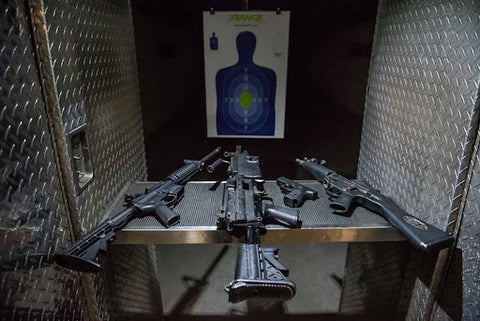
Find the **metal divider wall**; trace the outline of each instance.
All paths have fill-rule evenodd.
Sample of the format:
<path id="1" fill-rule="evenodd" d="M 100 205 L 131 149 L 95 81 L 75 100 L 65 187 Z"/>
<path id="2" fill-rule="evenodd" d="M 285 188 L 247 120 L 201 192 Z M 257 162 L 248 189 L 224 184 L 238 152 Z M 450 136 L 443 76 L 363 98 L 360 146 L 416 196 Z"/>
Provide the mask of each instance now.
<path id="1" fill-rule="evenodd" d="M 78 273 L 50 265 L 54 251 L 65 248 L 72 239 L 70 222 L 63 196 L 49 124 L 42 92 L 42 86 L 34 52 L 34 46 L 28 9 L 22 1 L 11 0 L 2 2 L 0 6 L 0 68 L 2 72 L 0 79 L 0 214 L 0 236 L 1 240 L 0 255 L 0 320 L 29 320 L 52 319 L 80 320 L 86 317 L 86 310 L 81 303 L 82 296 Z"/>
<path id="2" fill-rule="evenodd" d="M 68 242 L 89 230 L 105 218 L 111 204 L 131 181 L 146 179 L 146 166 L 136 66 L 132 19 L 129 1 L 85 1 L 27 0 L 7 3 L 1 22 L 6 31 L 2 33 L 1 65 L 5 64 L 6 76 L 2 80 L 2 99 L 7 99 L 0 114 L 0 132 L 5 139 L 2 143 L 1 164 L 2 182 L 2 227 L 6 244 L 2 248 L 2 302 L 7 302 L 1 313 L 12 315 L 25 308 L 27 312 L 38 308 L 41 313 L 57 314 L 45 319 L 55 319 L 60 312 L 75 315 L 64 319 L 103 319 L 129 314 L 155 315 L 161 312 L 158 289 L 147 249 L 143 248 L 134 251 L 128 247 L 117 247 L 109 254 L 107 261 L 114 260 L 116 265 L 109 270 L 119 274 L 114 276 L 103 273 L 94 276 L 69 272 L 56 266 L 38 269 L 36 265 L 51 261 L 51 256 L 56 249 L 67 246 Z M 8 266 L 17 272 L 3 272 L 3 268 Z M 20 268 L 26 269 L 27 277 L 18 272 Z M 115 260 L 127 254 L 130 260 Z M 122 276 L 120 272 L 129 270 L 129 276 Z M 34 314 L 28 314 L 24 319 L 32 319 Z M 39 301 L 38 307 L 29 300 Z M 51 307 L 44 302 L 48 297 Z M 49 278 L 50 271 L 56 275 Z M 4 250 L 14 245 L 13 250 Z M 81 310 L 79 301 L 84 303 Z"/>
<path id="3" fill-rule="evenodd" d="M 464 198 L 464 207 L 461 217 L 458 218 L 457 231 L 458 235 L 456 247 L 452 254 L 450 263 L 446 272 L 446 277 L 441 292 L 439 303 L 435 312 L 435 320 L 457 320 L 462 319 L 467 321 L 480 319 L 480 271 L 479 266 L 480 238 L 480 130 L 479 130 L 470 169 L 467 192 Z"/>
<path id="4" fill-rule="evenodd" d="M 478 128 L 480 69 L 480 23 L 479 19 L 480 5 L 478 1 L 468 0 L 459 1 L 381 0 L 379 4 L 366 99 L 359 164 L 358 177 L 380 189 L 396 200 L 405 210 L 441 228 L 457 235 L 459 218 L 463 217 L 466 192 L 472 165 L 471 160 Z M 427 257 L 414 251 L 404 251 L 393 245 L 387 250 L 384 245 L 350 244 L 341 307 L 341 313 L 367 313 L 412 320 L 431 319 L 451 253 L 441 252 L 438 258 Z M 477 251 L 464 251 L 465 268 L 478 263 L 478 240 L 474 238 L 475 229 L 470 221 L 460 233 L 460 245 L 474 242 Z M 472 299 L 478 301 L 478 286 L 475 282 L 475 272 L 465 274 L 465 314 Z M 402 273 L 390 264 L 367 266 L 353 256 L 360 252 L 372 262 L 407 262 Z M 465 210 L 475 211 L 471 199 L 478 199 L 476 193 L 471 191 Z M 478 221 L 477 214 L 464 219 Z M 387 303 L 378 308 L 375 304 L 378 300 Z M 476 296 L 468 289 L 476 289 Z"/>

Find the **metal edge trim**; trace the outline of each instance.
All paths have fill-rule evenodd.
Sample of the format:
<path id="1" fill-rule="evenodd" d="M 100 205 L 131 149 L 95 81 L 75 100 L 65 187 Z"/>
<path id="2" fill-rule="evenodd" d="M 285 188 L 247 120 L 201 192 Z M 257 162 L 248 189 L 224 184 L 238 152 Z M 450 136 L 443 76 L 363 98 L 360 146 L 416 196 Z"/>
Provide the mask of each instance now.
<path id="1" fill-rule="evenodd" d="M 330 227 L 316 228 L 294 229 L 269 229 L 267 233 L 262 238 L 262 243 L 315 243 L 338 242 L 374 242 L 397 241 L 405 241 L 405 238 L 393 227 L 386 226 L 384 227 L 358 227 L 352 228 Z M 115 244 L 201 244 L 224 243 L 240 243 L 240 240 L 230 235 L 225 231 L 219 231 L 214 226 L 200 230 L 196 229 L 148 230 L 123 230 L 117 234 Z"/>
<path id="2" fill-rule="evenodd" d="M 215 180 L 204 180 L 198 181 L 192 180 L 188 182 L 187 183 L 187 184 L 191 183 L 198 184 L 213 184 L 219 182 Z M 131 184 L 137 184 L 135 185 L 144 184 L 150 186 L 151 186 L 161 181 L 136 181 Z M 296 180 L 295 178 L 295 181 L 304 184 L 312 183 L 312 182 L 320 184 L 322 184 L 322 183 L 316 180 Z M 276 183 L 276 179 L 273 179 L 269 180 L 265 180 L 265 182 L 274 183 Z M 220 183 L 224 183 L 227 181 L 225 180 L 221 180 Z"/>
<path id="3" fill-rule="evenodd" d="M 74 185 L 73 172 L 70 163 L 69 150 L 67 140 L 62 121 L 58 95 L 50 50 L 48 32 L 43 0 L 28 0 L 35 44 L 35 51 L 40 74 L 41 84 L 47 111 L 47 116 L 52 138 L 52 144 L 57 162 L 57 166 L 60 176 L 60 181 L 61 187 L 67 207 L 68 216 L 70 217 L 73 235 L 76 239 L 82 235 L 81 226 L 78 214 L 78 204 Z"/>

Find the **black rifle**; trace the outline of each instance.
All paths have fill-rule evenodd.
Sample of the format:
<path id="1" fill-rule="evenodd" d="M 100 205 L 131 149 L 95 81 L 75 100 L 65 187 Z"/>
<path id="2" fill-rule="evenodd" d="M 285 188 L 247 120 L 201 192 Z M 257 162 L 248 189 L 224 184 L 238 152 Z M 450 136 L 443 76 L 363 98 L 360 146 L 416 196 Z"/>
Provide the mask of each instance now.
<path id="1" fill-rule="evenodd" d="M 115 233 L 121 229 L 134 219 L 149 216 L 154 216 L 164 226 L 169 227 L 179 222 L 180 216 L 171 210 L 183 198 L 184 192 L 184 185 L 198 172 L 203 168 L 205 162 L 216 155 L 221 150 L 218 148 L 198 161 L 185 160 L 184 165 L 172 173 L 163 181 L 150 188 L 146 189 L 144 194 L 134 195 L 129 195 L 125 198 L 127 203 L 127 208 L 99 225 L 69 246 L 63 253 L 54 255 L 54 260 L 60 265 L 64 267 L 83 272 L 98 272 L 101 268 L 100 263 L 96 260 L 100 251 L 105 253 L 107 250 L 107 245 L 115 240 Z"/>
<path id="2" fill-rule="evenodd" d="M 276 181 L 281 190 L 285 194 L 284 199 L 285 206 L 294 207 L 301 207 L 306 200 L 314 200 L 318 198 L 318 192 L 304 185 L 289 179 L 285 177 L 279 177 Z"/>
<path id="3" fill-rule="evenodd" d="M 298 217 L 299 214 L 297 210 L 276 206 L 266 195 L 259 165 L 259 160 L 257 156 L 249 156 L 247 151 L 241 151 L 241 146 L 237 146 L 236 151 L 232 153 L 225 153 L 225 157 L 230 157 L 228 171 L 230 175 L 224 186 L 223 202 L 219 214 L 218 227 L 229 232 L 233 236 L 241 238 L 243 242 L 239 247 L 234 280 L 224 288 L 229 295 L 229 302 L 238 302 L 251 298 L 268 298 L 276 300 L 290 300 L 295 294 L 295 285 L 286 279 L 289 270 L 277 261 L 278 249 L 260 247 L 260 235 L 267 233 L 266 224 L 279 224 L 289 227 L 301 227 L 301 222 Z M 216 161 L 217 166 L 221 163 Z"/>
<path id="4" fill-rule="evenodd" d="M 333 210 L 333 214 L 344 215 L 350 215 L 355 206 L 361 206 L 380 215 L 403 234 L 415 248 L 419 249 L 426 252 L 435 252 L 439 250 L 450 246 L 453 242 L 454 238 L 447 233 L 407 213 L 403 210 L 390 198 L 371 188 L 348 179 L 325 167 L 325 162 L 317 163 L 315 159 L 296 159 L 296 162 L 319 181 L 323 184 L 331 202 L 330 206 Z"/>

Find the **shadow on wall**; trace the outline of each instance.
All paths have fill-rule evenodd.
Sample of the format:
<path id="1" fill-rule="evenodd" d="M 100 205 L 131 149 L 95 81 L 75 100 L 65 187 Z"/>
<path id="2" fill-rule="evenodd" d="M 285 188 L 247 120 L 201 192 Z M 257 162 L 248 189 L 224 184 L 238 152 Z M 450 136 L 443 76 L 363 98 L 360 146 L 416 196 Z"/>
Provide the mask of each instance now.
<path id="1" fill-rule="evenodd" d="M 177 1 L 133 0 L 132 4 L 135 32 L 138 68 L 149 176 L 149 180 L 159 180 L 176 168 L 183 158 L 198 158 L 219 144 L 226 150 L 233 150 L 236 144 L 241 144 L 252 154 L 260 155 L 264 178 L 272 179 L 282 175 L 297 178 L 310 178 L 297 168 L 293 158 L 307 156 L 327 159 L 332 168 L 349 177 L 355 177 L 361 130 L 361 125 L 371 46 L 374 30 L 377 1 L 372 0 L 360 2 L 344 1 L 327 2 L 305 1 L 249 1 L 250 9 L 272 10 L 278 7 L 291 11 L 285 140 L 263 139 L 218 139 L 206 138 L 205 97 L 203 55 L 202 12 L 213 5 L 218 10 L 241 10 L 241 1 L 219 4 L 208 1 Z M 219 170 L 213 178 L 224 178 L 225 170 Z M 194 179 L 213 179 L 205 174 L 199 174 Z"/>

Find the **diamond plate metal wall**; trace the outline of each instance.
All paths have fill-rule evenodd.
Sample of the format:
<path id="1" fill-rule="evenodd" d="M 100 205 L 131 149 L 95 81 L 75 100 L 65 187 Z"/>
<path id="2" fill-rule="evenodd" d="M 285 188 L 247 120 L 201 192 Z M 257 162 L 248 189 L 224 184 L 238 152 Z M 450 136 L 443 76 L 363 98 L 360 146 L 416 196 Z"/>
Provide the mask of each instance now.
<path id="1" fill-rule="evenodd" d="M 146 179 L 146 167 L 140 104 L 138 90 L 132 20 L 129 1 L 82 1 L 46 0 L 45 5 L 45 17 L 47 22 L 53 66 L 64 128 L 66 133 L 82 124 L 87 118 L 88 122 L 87 133 L 90 141 L 94 171 L 94 180 L 79 197 L 78 214 L 83 231 L 89 230 L 100 222 L 109 206 L 125 185 L 131 181 Z"/>
<path id="2" fill-rule="evenodd" d="M 88 231 L 104 219 L 111 204 L 126 185 L 132 181 L 146 179 L 146 171 L 143 135 L 136 69 L 135 52 L 130 5 L 128 1 L 50 1 L 44 1 L 44 13 L 46 24 L 50 59 L 58 101 L 52 107 L 57 109 L 58 119 L 63 127 L 63 133 L 58 133 L 62 141 L 67 142 L 66 136 L 86 123 L 94 174 L 93 182 L 77 196 L 71 181 L 75 175 L 68 163 L 68 149 L 63 148 L 64 153 L 59 154 L 63 165 L 66 193 L 71 197 L 70 208 L 73 225 L 77 235 Z M 114 306 L 110 297 L 105 295 L 110 280 L 104 272 L 95 276 L 95 286 L 98 306 L 104 318 L 109 315 Z M 121 260 L 119 265 L 127 268 L 131 263 Z"/>
<path id="3" fill-rule="evenodd" d="M 470 176 L 468 189 L 465 202 L 465 207 L 462 214 L 456 248 L 449 266 L 439 305 L 435 315 L 435 320 L 459 320 L 460 318 L 467 321 L 480 319 L 480 272 L 479 268 L 480 262 L 480 153 L 480 129 L 479 131 L 474 156 L 472 160 L 472 170 Z"/>
<path id="4" fill-rule="evenodd" d="M 475 106 L 479 84 L 480 29 L 478 14 L 480 5 L 474 1 L 380 1 L 366 100 L 358 175 L 390 195 L 408 210 L 440 228 L 446 228 L 453 202 L 458 198 L 455 192 L 460 176 L 464 175 L 472 151 L 478 117 Z"/>
<path id="5" fill-rule="evenodd" d="M 478 125 L 478 113 L 477 96 L 480 80 L 480 39 L 479 2 L 472 0 L 455 1 L 441 0 L 432 1 L 406 0 L 399 1 L 381 0 L 379 5 L 366 99 L 358 172 L 358 176 L 395 199 L 405 210 L 443 229 L 453 232 L 459 215 L 470 161 Z M 424 315 L 428 302 L 434 297 L 429 290 L 430 284 L 417 279 L 413 292 L 409 294 L 408 319 L 419 319 L 430 316 Z M 409 283 L 410 276 L 414 271 L 410 269 L 402 280 Z M 388 258 L 392 253 L 377 253 Z M 376 293 L 380 297 L 385 294 L 380 291 Z"/>
<path id="6" fill-rule="evenodd" d="M 70 223 L 66 212 L 52 145 L 40 80 L 35 57 L 28 11 L 23 1 L 8 0 L 0 3 L 0 68 L 2 75 L 0 79 L 0 235 L 1 242 L 0 253 L 0 320 L 82 320 L 85 314 L 81 304 L 81 291 L 78 274 L 51 265 L 53 252 L 64 248 L 71 240 Z"/>
<path id="7" fill-rule="evenodd" d="M 465 209 L 463 213 L 463 220 L 460 229 L 460 233 L 458 239 L 458 247 L 463 251 L 463 282 L 464 286 L 463 299 L 463 316 L 468 320 L 480 319 L 480 271 L 479 267 L 480 263 L 480 171 L 480 153 L 477 151 L 472 179 L 470 185 Z"/>
<path id="8" fill-rule="evenodd" d="M 408 245 L 404 242 L 399 244 L 395 242 L 390 242 L 386 243 L 362 243 L 352 244 L 348 246 L 346 268 L 340 306 L 341 315 L 340 320 L 344 319 L 348 320 L 352 316 L 357 316 L 362 315 L 366 319 L 376 320 L 389 319 L 394 319 L 396 311 L 391 307 L 397 305 L 403 285 L 403 276 L 406 269 L 403 259 L 408 253 L 410 249 Z M 379 253 L 397 253 L 388 257 L 383 256 Z M 385 291 L 384 287 L 388 284 L 389 291 Z M 382 293 L 381 297 L 377 293 Z"/>
<path id="9" fill-rule="evenodd" d="M 114 245 L 109 248 L 108 260 L 105 273 L 106 281 L 105 297 L 107 301 L 109 315 L 113 317 L 117 320 L 142 320 L 149 319 L 162 320 L 162 307 L 160 293 L 158 283 L 154 281 L 156 278 L 153 265 L 150 261 L 150 256 L 146 245 Z M 127 264 L 121 262 L 128 262 Z"/>
<path id="10" fill-rule="evenodd" d="M 136 72 L 135 53 L 129 1 L 91 1 L 85 2 L 28 0 L 32 22 L 38 62 L 49 121 L 55 140 L 55 149 L 60 170 L 62 188 L 68 207 L 74 235 L 78 237 L 93 227 L 106 217 L 110 204 L 127 184 L 134 180 L 145 178 L 146 174 L 142 127 Z M 115 304 L 112 293 L 105 295 L 110 280 L 105 273 L 100 273 L 92 279 L 92 275 L 82 274 L 82 284 L 90 318 L 108 318 Z M 77 190 L 75 182 L 76 172 L 72 165 L 72 147 L 68 139 L 70 133 L 85 126 L 90 143 L 91 159 L 94 170 L 94 181 L 83 190 Z M 119 259 L 117 265 L 127 269 L 133 263 Z"/>

